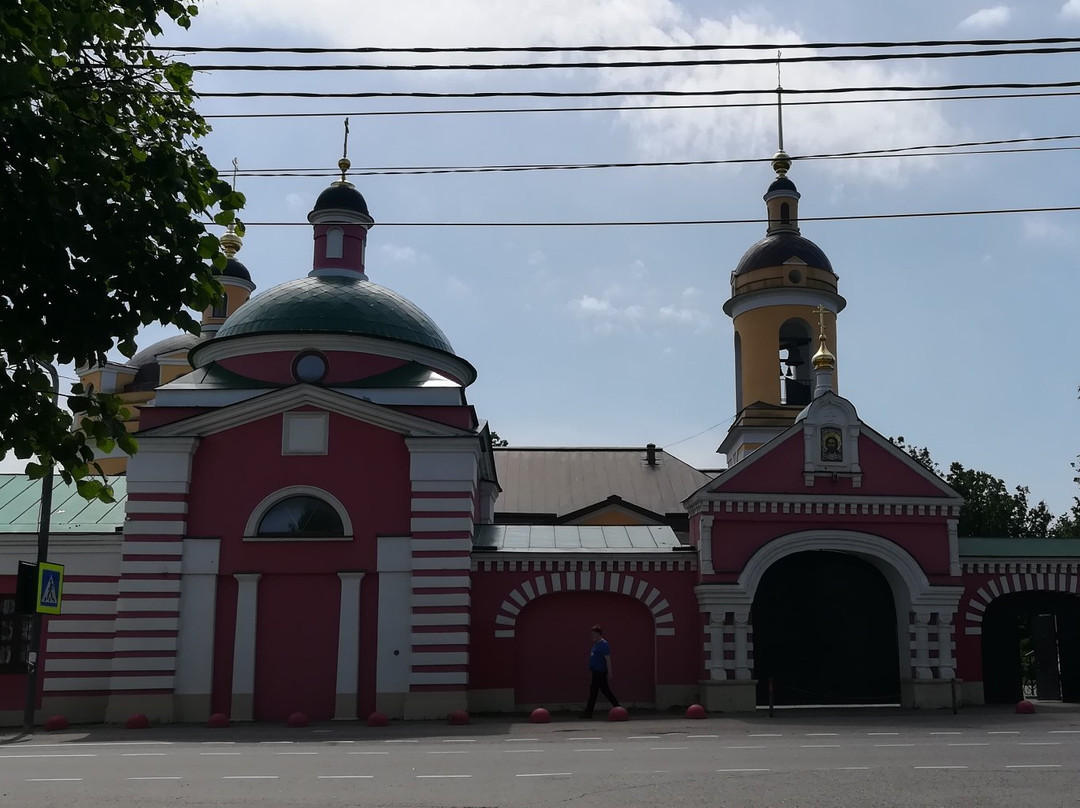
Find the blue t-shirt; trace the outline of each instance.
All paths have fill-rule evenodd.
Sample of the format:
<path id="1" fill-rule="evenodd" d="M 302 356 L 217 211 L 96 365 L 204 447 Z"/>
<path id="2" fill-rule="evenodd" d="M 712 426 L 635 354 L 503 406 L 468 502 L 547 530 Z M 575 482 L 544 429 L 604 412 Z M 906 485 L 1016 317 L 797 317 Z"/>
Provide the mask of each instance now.
<path id="1" fill-rule="evenodd" d="M 601 639 L 593 645 L 590 653 L 589 662 L 590 671 L 597 672 L 608 672 L 607 658 L 610 653 L 610 646 L 606 640 Z"/>

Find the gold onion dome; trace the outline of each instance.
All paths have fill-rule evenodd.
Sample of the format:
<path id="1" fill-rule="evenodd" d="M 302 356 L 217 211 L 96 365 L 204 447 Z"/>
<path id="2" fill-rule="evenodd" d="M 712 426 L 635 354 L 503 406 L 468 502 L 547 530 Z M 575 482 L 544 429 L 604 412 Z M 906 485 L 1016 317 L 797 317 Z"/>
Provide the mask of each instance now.
<path id="1" fill-rule="evenodd" d="M 778 177 L 785 177 L 792 164 L 791 157 L 782 149 L 775 153 L 772 159 L 772 166 Z"/>
<path id="2" fill-rule="evenodd" d="M 836 358 L 832 352 L 827 347 L 825 335 L 823 333 L 819 339 L 820 345 L 812 360 L 813 365 L 816 370 L 835 369 L 836 362 Z"/>
<path id="3" fill-rule="evenodd" d="M 231 258 L 242 248 L 242 240 L 238 234 L 230 227 L 228 231 L 220 237 L 221 248 L 227 257 Z"/>

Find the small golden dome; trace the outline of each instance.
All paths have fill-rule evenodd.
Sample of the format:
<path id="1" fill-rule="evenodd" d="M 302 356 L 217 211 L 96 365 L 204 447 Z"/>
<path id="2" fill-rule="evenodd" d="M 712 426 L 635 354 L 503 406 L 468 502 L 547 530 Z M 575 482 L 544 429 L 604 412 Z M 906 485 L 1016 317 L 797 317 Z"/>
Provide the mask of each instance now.
<path id="1" fill-rule="evenodd" d="M 785 177 L 791 166 L 792 161 L 789 155 L 781 149 L 775 153 L 772 159 L 772 166 L 778 177 Z"/>
<path id="2" fill-rule="evenodd" d="M 223 252 L 231 259 L 242 247 L 242 240 L 231 227 L 228 231 L 220 237 L 220 241 Z"/>
<path id="3" fill-rule="evenodd" d="M 826 341 L 823 334 L 820 339 L 820 345 L 818 350 L 814 355 L 812 359 L 813 366 L 817 370 L 821 370 L 826 369 L 830 370 L 835 369 L 836 363 L 836 358 L 827 347 Z"/>

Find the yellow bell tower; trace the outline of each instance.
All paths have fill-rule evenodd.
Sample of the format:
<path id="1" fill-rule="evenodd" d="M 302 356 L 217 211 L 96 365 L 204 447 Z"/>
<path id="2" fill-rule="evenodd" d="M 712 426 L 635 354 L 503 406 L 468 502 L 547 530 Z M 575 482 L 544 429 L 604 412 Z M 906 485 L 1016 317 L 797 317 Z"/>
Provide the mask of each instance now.
<path id="1" fill-rule="evenodd" d="M 724 305 L 724 312 L 734 320 L 735 383 L 737 418 L 718 451 L 727 454 L 729 467 L 792 425 L 797 415 L 812 400 L 814 380 L 811 353 L 815 330 L 812 326 L 814 308 L 821 307 L 833 314 L 824 330 L 831 345 L 837 346 L 835 317 L 847 304 L 837 291 L 838 278 L 823 250 L 800 234 L 798 209 L 800 194 L 788 175 L 792 160 L 784 150 L 781 126 L 780 146 L 771 163 L 777 175 L 764 196 L 768 219 L 766 236 L 747 251 L 731 275 L 731 297 Z"/>

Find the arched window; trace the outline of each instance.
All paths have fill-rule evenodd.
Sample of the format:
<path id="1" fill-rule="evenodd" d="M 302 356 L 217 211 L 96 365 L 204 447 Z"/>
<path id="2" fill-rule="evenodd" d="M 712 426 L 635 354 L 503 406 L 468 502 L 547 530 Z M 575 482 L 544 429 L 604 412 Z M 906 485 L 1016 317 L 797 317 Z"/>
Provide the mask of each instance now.
<path id="1" fill-rule="evenodd" d="M 778 335 L 778 350 L 780 365 L 781 403 L 791 405 L 804 405 L 810 403 L 812 396 L 812 368 L 810 362 L 813 342 L 811 326 L 802 318 L 793 318 L 783 322 Z"/>
<path id="2" fill-rule="evenodd" d="M 780 216 L 781 224 L 790 224 L 790 204 L 784 201 L 780 206 Z"/>
<path id="3" fill-rule="evenodd" d="M 343 254 L 343 230 L 339 228 L 330 228 L 326 234 L 326 258 L 342 258 Z"/>
<path id="4" fill-rule="evenodd" d="M 314 496 L 300 495 L 285 498 L 272 505 L 260 518 L 255 535 L 260 538 L 283 538 L 287 537 L 308 538 L 326 538 L 341 537 L 345 535 L 344 525 L 338 511 L 329 503 Z"/>
<path id="5" fill-rule="evenodd" d="M 228 297 L 223 294 L 220 300 L 216 302 L 212 305 L 211 316 L 213 318 L 223 318 L 227 317 Z"/>

